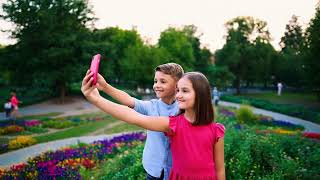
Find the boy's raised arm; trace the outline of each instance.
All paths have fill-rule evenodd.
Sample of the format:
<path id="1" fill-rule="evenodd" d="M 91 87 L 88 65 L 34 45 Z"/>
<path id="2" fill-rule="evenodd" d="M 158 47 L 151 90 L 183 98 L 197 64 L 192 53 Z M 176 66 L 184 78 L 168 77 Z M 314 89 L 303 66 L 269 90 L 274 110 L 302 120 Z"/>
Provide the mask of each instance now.
<path id="1" fill-rule="evenodd" d="M 127 93 L 121 90 L 115 88 L 106 82 L 104 78 L 99 74 L 98 75 L 98 81 L 97 79 L 98 84 L 97 88 L 100 90 L 101 90 L 119 102 L 119 103 L 129 107 L 132 108 L 134 107 L 134 98 L 132 97 Z"/>

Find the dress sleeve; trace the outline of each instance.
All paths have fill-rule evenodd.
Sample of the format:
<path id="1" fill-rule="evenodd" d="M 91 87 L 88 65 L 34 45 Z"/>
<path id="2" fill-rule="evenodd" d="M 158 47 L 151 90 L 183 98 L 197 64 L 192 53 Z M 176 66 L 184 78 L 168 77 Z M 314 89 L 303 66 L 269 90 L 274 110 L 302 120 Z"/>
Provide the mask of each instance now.
<path id="1" fill-rule="evenodd" d="M 215 137 L 216 141 L 216 143 L 219 139 L 220 138 L 224 137 L 225 132 L 225 128 L 223 124 L 217 123 L 215 123 L 214 126 L 216 138 Z"/>
<path id="2" fill-rule="evenodd" d="M 167 136 L 174 136 L 176 132 L 177 127 L 177 123 L 178 117 L 176 116 L 169 116 L 169 132 L 164 134 Z"/>

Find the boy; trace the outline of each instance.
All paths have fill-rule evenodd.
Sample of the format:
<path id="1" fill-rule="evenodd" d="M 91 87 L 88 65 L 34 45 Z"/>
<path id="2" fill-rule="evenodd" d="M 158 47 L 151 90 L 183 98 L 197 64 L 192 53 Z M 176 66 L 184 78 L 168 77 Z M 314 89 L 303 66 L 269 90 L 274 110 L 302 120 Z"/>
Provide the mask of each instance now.
<path id="1" fill-rule="evenodd" d="M 124 105 L 131 107 L 136 111 L 142 114 L 152 116 L 172 116 L 178 114 L 178 105 L 175 99 L 177 81 L 182 77 L 184 72 L 182 67 L 174 62 L 160 65 L 155 69 L 154 82 L 153 88 L 158 99 L 153 99 L 149 101 L 144 101 L 133 98 L 125 92 L 117 89 L 108 84 L 100 74 L 98 74 L 97 88 L 101 90 Z M 143 161 L 142 159 L 143 166 L 146 172 L 146 179 L 149 180 L 168 179 L 168 178 L 172 164 L 171 153 L 168 138 L 162 132 L 148 131 L 147 132 L 147 138 L 143 153 Z"/>

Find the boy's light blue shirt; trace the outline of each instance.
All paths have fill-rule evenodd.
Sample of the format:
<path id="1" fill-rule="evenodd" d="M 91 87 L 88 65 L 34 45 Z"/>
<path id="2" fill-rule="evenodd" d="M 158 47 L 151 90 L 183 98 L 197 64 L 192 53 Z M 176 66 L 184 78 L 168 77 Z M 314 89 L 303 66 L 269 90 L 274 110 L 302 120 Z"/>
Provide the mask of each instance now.
<path id="1" fill-rule="evenodd" d="M 172 157 L 168 137 L 165 136 L 163 132 L 159 132 L 147 130 L 147 137 L 143 153 L 143 161 L 142 159 L 143 166 L 147 173 L 155 177 L 160 177 L 162 169 L 164 169 L 164 175 L 165 179 L 168 179 L 170 171 L 172 164 Z M 134 110 L 142 114 L 150 116 L 173 116 L 177 114 L 179 109 L 178 110 L 178 105 L 176 100 L 173 104 L 169 105 L 165 103 L 159 99 L 153 99 L 149 101 L 144 101 L 135 99 Z"/>

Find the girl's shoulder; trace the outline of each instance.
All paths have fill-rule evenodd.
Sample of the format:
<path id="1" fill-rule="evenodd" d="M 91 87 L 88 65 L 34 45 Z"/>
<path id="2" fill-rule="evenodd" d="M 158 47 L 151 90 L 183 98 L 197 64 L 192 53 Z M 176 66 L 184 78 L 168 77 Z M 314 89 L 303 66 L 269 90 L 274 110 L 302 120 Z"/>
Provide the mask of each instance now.
<path id="1" fill-rule="evenodd" d="M 214 134 L 215 135 L 217 139 L 223 137 L 224 137 L 225 132 L 226 130 L 224 125 L 220 123 L 214 122 L 212 123 L 211 124 L 211 129 L 213 130 Z"/>

